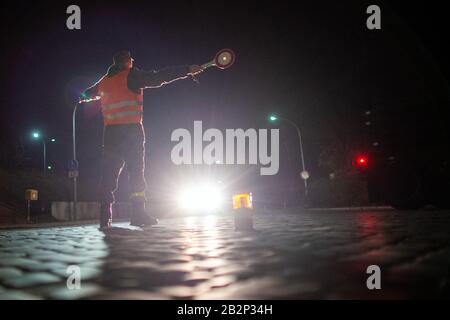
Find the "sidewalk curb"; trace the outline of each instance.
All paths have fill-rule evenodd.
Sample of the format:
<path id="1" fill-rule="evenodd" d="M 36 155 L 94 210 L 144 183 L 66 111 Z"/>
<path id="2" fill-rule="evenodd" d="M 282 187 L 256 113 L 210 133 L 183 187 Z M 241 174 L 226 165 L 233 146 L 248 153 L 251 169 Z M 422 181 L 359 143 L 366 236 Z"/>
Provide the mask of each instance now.
<path id="1" fill-rule="evenodd" d="M 64 221 L 43 223 L 29 224 L 2 225 L 0 225 L 0 231 L 2 231 L 28 229 L 52 228 L 65 227 L 82 226 L 87 225 L 98 224 L 98 220 L 97 219 L 93 220 L 68 221 L 66 222 Z M 125 222 L 129 221 L 129 219 L 117 219 L 113 222 Z"/>
<path id="2" fill-rule="evenodd" d="M 308 211 L 365 211 L 363 210 L 371 211 L 384 210 L 394 210 L 394 208 L 390 206 L 369 206 L 363 207 L 365 206 L 361 207 L 346 207 L 326 208 L 306 208 L 303 210 Z"/>

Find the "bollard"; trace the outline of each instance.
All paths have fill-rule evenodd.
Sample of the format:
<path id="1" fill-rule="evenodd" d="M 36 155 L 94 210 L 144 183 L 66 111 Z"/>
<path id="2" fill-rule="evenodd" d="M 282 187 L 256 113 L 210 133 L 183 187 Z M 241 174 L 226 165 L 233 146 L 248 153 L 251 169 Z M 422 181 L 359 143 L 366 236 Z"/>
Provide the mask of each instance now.
<path id="1" fill-rule="evenodd" d="M 233 196 L 233 206 L 234 212 L 235 230 L 253 230 L 253 214 L 252 197 L 252 193 L 240 193 Z"/>

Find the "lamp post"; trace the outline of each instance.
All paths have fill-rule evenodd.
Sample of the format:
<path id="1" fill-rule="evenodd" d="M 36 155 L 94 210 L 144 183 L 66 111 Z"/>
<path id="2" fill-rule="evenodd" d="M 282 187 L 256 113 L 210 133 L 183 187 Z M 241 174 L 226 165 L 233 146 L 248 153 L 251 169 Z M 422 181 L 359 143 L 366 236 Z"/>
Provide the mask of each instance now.
<path id="1" fill-rule="evenodd" d="M 276 115 L 272 114 L 268 116 L 268 118 L 270 122 L 275 122 L 279 120 L 287 122 L 295 128 L 298 136 L 299 142 L 299 146 L 301 161 L 302 169 L 301 176 L 304 182 L 305 192 L 305 197 L 307 197 L 308 193 L 308 187 L 307 180 L 309 177 L 309 173 L 306 171 L 305 164 L 302 137 L 301 132 L 298 126 L 292 121 L 286 118 L 280 117 Z"/>
<path id="2" fill-rule="evenodd" d="M 43 164 L 44 174 L 46 174 L 47 167 L 46 162 L 46 144 L 45 139 L 42 139 L 43 149 L 43 162 L 44 160 Z"/>
<path id="3" fill-rule="evenodd" d="M 78 106 L 82 103 L 87 103 L 93 101 L 99 100 L 101 97 L 88 98 L 86 95 L 82 94 L 82 98 L 75 104 L 72 115 L 72 144 L 73 142 L 72 150 L 73 154 L 72 165 L 76 167 L 76 172 L 73 176 L 73 199 L 74 207 L 73 211 L 74 216 L 71 218 L 76 218 L 77 214 L 77 208 L 78 196 L 77 187 L 78 167 L 78 163 L 76 151 L 76 117 Z M 71 168 L 71 170 L 73 169 L 75 168 Z"/>
<path id="4" fill-rule="evenodd" d="M 73 164 L 77 164 L 76 145 L 76 115 L 79 103 L 76 103 L 73 111 L 72 120 L 72 129 L 73 157 Z M 73 177 L 73 200 L 74 206 L 72 211 L 73 213 L 73 217 L 71 218 L 75 219 L 77 215 L 77 203 L 78 199 L 77 188 L 77 175 L 79 174 L 74 174 Z"/>
<path id="5" fill-rule="evenodd" d="M 33 131 L 35 132 L 32 132 L 32 138 L 36 140 L 40 140 L 42 144 L 43 148 L 43 170 L 44 174 L 46 173 L 47 169 L 49 169 L 47 165 L 47 153 L 46 148 L 47 150 L 46 143 L 46 139 L 42 134 L 37 131 Z M 56 139 L 53 138 L 49 141 L 53 142 L 56 142 Z"/>

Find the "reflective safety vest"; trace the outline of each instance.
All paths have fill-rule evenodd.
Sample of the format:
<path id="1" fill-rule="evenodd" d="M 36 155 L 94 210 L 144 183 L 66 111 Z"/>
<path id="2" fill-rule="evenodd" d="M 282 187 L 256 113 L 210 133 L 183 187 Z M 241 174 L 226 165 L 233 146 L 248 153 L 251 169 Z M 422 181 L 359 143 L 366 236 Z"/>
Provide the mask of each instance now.
<path id="1" fill-rule="evenodd" d="M 101 97 L 101 108 L 105 126 L 111 125 L 124 124 L 142 123 L 143 115 L 143 93 L 142 88 L 138 94 L 133 92 L 128 89 L 128 76 L 131 69 L 126 69 L 111 77 L 104 77 L 99 84 L 99 93 Z"/>

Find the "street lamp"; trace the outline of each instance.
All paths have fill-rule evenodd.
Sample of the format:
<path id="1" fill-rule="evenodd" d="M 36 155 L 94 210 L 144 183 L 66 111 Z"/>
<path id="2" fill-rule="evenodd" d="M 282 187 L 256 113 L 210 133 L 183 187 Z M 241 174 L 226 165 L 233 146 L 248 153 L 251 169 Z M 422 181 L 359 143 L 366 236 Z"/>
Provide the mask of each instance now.
<path id="1" fill-rule="evenodd" d="M 285 121 L 286 122 L 293 126 L 296 130 L 298 135 L 299 141 L 299 146 L 301 159 L 302 169 L 301 176 L 304 182 L 305 192 L 305 198 L 308 194 L 308 188 L 307 181 L 309 177 L 309 174 L 307 170 L 306 172 L 305 165 L 303 148 L 302 137 L 301 132 L 299 128 L 295 123 L 288 119 L 281 117 L 278 116 L 274 114 L 270 114 L 268 118 L 269 122 L 273 123 L 279 120 Z"/>
<path id="2" fill-rule="evenodd" d="M 33 140 L 34 139 L 36 140 L 40 139 L 43 146 L 43 163 L 44 175 L 46 172 L 47 167 L 46 162 L 46 144 L 45 140 L 41 135 L 39 132 L 36 131 L 32 133 Z"/>
<path id="3" fill-rule="evenodd" d="M 82 92 L 81 97 L 82 99 L 77 102 L 74 107 L 72 114 L 72 158 L 71 165 L 75 167 L 70 169 L 75 171 L 72 176 L 73 180 L 73 201 L 74 205 L 73 214 L 73 218 L 76 218 L 77 214 L 78 190 L 77 186 L 78 170 L 77 150 L 76 145 L 76 117 L 79 106 L 82 103 L 87 103 L 93 101 L 99 100 L 101 97 L 88 98 L 86 94 Z"/>
<path id="4" fill-rule="evenodd" d="M 43 146 L 43 164 L 44 174 L 45 174 L 47 169 L 50 170 L 52 169 L 51 166 L 47 166 L 46 161 L 47 156 L 46 153 L 46 140 L 44 136 L 39 132 L 37 131 L 33 131 L 32 134 L 32 138 L 35 140 L 40 140 Z M 52 142 L 56 142 L 56 140 L 57 139 L 53 138 L 49 140 Z"/>

